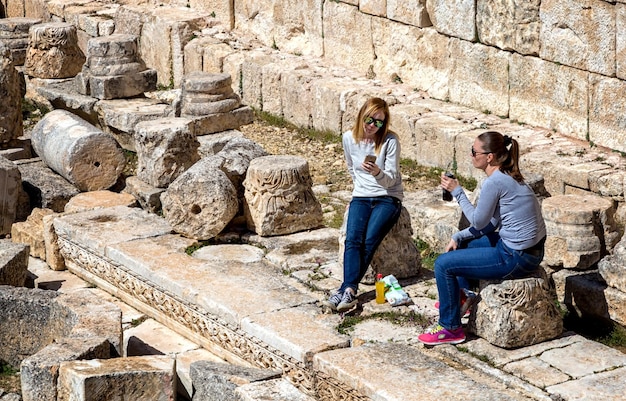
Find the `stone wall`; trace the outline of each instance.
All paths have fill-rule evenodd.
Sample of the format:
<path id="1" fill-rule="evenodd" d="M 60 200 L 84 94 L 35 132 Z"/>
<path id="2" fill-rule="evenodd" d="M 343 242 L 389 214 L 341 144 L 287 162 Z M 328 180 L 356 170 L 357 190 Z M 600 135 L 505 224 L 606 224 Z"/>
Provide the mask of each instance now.
<path id="1" fill-rule="evenodd" d="M 183 74 L 192 70 L 226 70 L 225 59 L 233 51 L 226 46 L 221 49 L 202 50 L 202 43 L 216 39 L 203 37 L 202 33 L 213 27 L 255 38 L 264 46 L 297 56 L 318 57 L 326 63 L 354 71 L 357 76 L 387 83 L 399 83 L 427 93 L 432 98 L 448 101 L 519 122 L 542 127 L 621 152 L 626 152 L 626 103 L 620 101 L 626 85 L 626 1 L 608 2 L 600 0 L 534 0 L 526 2 L 478 0 L 180 0 L 146 2 L 78 2 L 71 0 L 0 0 L 7 17 L 24 16 L 64 20 L 77 24 L 84 47 L 89 37 L 111 33 L 113 23 L 115 33 L 132 33 L 140 36 L 142 56 L 149 67 L 158 70 L 159 85 L 179 87 Z M 293 121 L 305 125 L 311 121 Z"/>

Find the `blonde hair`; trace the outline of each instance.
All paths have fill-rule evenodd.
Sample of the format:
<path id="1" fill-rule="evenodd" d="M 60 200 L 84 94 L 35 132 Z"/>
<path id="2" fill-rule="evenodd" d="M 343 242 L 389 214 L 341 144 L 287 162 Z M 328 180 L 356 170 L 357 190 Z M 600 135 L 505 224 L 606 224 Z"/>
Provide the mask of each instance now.
<path id="1" fill-rule="evenodd" d="M 379 111 L 383 111 L 385 117 L 383 126 L 377 130 L 374 142 L 375 142 L 375 153 L 378 154 L 387 135 L 390 132 L 388 128 L 390 124 L 390 117 L 389 108 L 387 102 L 380 98 L 375 97 L 367 100 L 362 106 L 358 114 L 352 130 L 353 139 L 358 143 L 364 138 L 364 130 L 363 125 L 364 121 L 367 117 L 371 117 Z"/>

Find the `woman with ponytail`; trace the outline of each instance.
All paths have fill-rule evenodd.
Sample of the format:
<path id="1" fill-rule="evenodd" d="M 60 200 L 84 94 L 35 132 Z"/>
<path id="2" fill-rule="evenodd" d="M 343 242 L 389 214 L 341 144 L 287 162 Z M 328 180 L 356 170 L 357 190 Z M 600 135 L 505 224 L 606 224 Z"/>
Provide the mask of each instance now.
<path id="1" fill-rule="evenodd" d="M 471 226 L 454 234 L 443 254 L 438 257 L 435 263 L 435 275 L 439 298 L 439 320 L 437 325 L 417 338 L 428 346 L 446 343 L 457 344 L 466 340 L 461 323 L 462 309 L 467 310 L 474 298 L 467 298 L 461 306 L 463 290 L 460 284 L 469 280 L 511 279 L 527 277 L 536 270 L 543 258 L 546 230 L 539 203 L 532 189 L 524 182 L 524 178 L 519 169 L 519 143 L 514 139 L 493 130 L 481 134 L 475 139 L 471 152 L 473 166 L 484 171 L 488 175 L 482 185 L 479 200 L 475 206 L 470 202 L 456 179 L 441 175 L 441 187 L 452 193 Z"/>

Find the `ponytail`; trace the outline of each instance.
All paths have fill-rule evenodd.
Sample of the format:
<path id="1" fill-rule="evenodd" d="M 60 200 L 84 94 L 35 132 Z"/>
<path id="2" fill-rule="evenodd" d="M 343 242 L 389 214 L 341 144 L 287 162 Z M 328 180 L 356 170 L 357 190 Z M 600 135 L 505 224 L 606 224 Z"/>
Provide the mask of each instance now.
<path id="1" fill-rule="evenodd" d="M 478 139 L 484 144 L 484 150 L 493 154 L 496 161 L 500 164 L 499 169 L 504 173 L 511 176 L 513 178 L 518 182 L 523 182 L 524 178 L 519 169 L 519 145 L 517 141 L 509 136 L 495 131 L 488 131 L 479 135 Z"/>

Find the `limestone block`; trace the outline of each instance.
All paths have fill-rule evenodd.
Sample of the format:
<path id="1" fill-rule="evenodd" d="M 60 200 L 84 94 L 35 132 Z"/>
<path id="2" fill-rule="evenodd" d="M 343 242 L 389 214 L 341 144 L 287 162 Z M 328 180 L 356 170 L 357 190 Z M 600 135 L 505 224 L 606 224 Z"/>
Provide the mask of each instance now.
<path id="1" fill-rule="evenodd" d="M 450 73 L 450 100 L 475 109 L 501 116 L 507 116 L 509 112 L 508 92 L 509 80 L 509 74 L 508 70 L 510 54 L 482 44 L 475 44 L 461 40 L 452 39 L 450 43 L 450 56 L 453 61 Z"/>
<path id="2" fill-rule="evenodd" d="M 180 175 L 200 159 L 198 152 L 199 144 L 195 135 L 189 130 L 189 120 L 185 119 L 176 118 L 172 119 L 161 119 L 142 122 L 137 125 L 135 137 L 138 161 L 137 168 L 137 177 L 152 186 L 165 188 Z"/>
<path id="3" fill-rule="evenodd" d="M 228 45 L 213 37 L 199 37 L 191 40 L 184 48 L 185 70 L 185 75 L 195 71 L 202 71 L 212 73 L 218 73 L 223 72 L 224 59 L 235 53 L 235 50 Z"/>
<path id="4" fill-rule="evenodd" d="M 423 29 L 383 19 L 372 20 L 373 36 L 377 57 L 373 63 L 377 78 L 387 82 L 401 82 L 419 89 L 426 91 L 433 97 L 443 99 L 448 98 L 448 86 L 450 69 L 452 65 L 452 61 L 449 56 L 449 48 L 450 38 L 437 32 L 433 29 Z"/>
<path id="5" fill-rule="evenodd" d="M 607 290 L 613 287 L 608 287 L 596 270 L 578 271 L 563 269 L 550 274 L 555 286 L 558 300 L 562 306 L 566 308 L 571 318 L 577 319 L 582 317 L 586 318 L 595 319 L 598 321 L 606 321 L 610 319 L 607 309 Z"/>
<path id="6" fill-rule="evenodd" d="M 615 4 L 616 22 L 616 56 L 616 77 L 622 79 L 626 79 L 626 4 L 620 3 Z"/>
<path id="7" fill-rule="evenodd" d="M 374 48 L 371 34 L 372 16 L 359 12 L 358 8 L 341 2 L 326 2 L 323 9 L 324 58 L 343 67 L 353 70 L 361 74 L 365 74 L 369 70 L 375 59 Z"/>
<path id="8" fill-rule="evenodd" d="M 274 47 L 288 53 L 319 57 L 325 53 L 324 49 L 325 35 L 322 30 L 322 9 L 327 6 L 323 0 L 288 0 L 276 1 L 276 0 L 260 2 L 252 0 L 235 1 L 235 21 L 246 21 L 237 25 L 237 28 L 255 36 L 267 47 Z"/>
<path id="9" fill-rule="evenodd" d="M 273 398 L 294 401 L 314 401 L 315 398 L 306 394 L 292 384 L 285 378 L 275 379 L 262 382 L 256 382 L 244 384 L 235 389 L 235 394 L 243 401 L 252 401 L 262 399 L 271 399 Z"/>
<path id="10" fill-rule="evenodd" d="M 72 197 L 79 193 L 78 189 L 64 178 L 47 167 L 39 158 L 25 160 L 18 163 L 18 168 L 22 177 L 22 185 L 29 205 L 28 212 L 24 218 L 29 214 L 31 208 L 36 207 L 50 209 L 57 213 L 63 212 L 66 204 Z"/>
<path id="11" fill-rule="evenodd" d="M 426 6 L 433 25 L 438 32 L 444 34 L 469 41 L 473 41 L 476 36 L 475 22 L 476 6 L 476 2 L 472 0 L 434 0 L 426 2 Z"/>
<path id="12" fill-rule="evenodd" d="M 134 98 L 136 99 L 126 99 L 104 100 L 97 102 L 94 108 L 98 115 L 99 125 L 106 132 L 112 135 L 124 150 L 136 151 L 134 138 L 135 128 L 140 122 L 145 121 L 168 117 L 174 117 L 174 108 L 168 104 L 164 104 L 156 99 Z"/>
<path id="13" fill-rule="evenodd" d="M 234 15 L 234 5 L 232 1 L 228 0 L 190 0 L 189 5 L 192 9 L 196 9 L 210 13 L 211 17 L 215 19 L 228 30 L 233 29 L 235 20 Z"/>
<path id="14" fill-rule="evenodd" d="M 19 75 L 12 60 L 10 49 L 0 42 L 0 88 L 2 88 L 2 96 L 0 96 L 0 108 L 3 110 L 0 114 L 0 144 L 7 143 L 23 134 L 23 124 L 21 108 L 21 102 L 22 96 Z"/>
<path id="15" fill-rule="evenodd" d="M 271 62 L 262 66 L 261 69 L 262 76 L 261 81 L 262 110 L 270 114 L 278 116 L 283 116 L 283 103 L 284 101 L 282 97 L 283 87 L 281 82 L 282 78 L 282 75 L 285 71 L 282 64 L 285 59 L 281 57 L 273 57 Z"/>
<path id="16" fill-rule="evenodd" d="M 266 51 L 260 50 L 245 52 L 241 67 L 242 103 L 254 108 L 261 110 L 263 109 L 262 85 L 263 79 L 263 66 L 274 61 L 273 57 L 269 55 Z"/>
<path id="17" fill-rule="evenodd" d="M 616 41 L 615 28 L 616 14 L 614 5 L 600 0 L 549 0 L 541 2 L 540 58 L 584 70 L 610 76 L 615 76 L 615 61 Z"/>
<path id="18" fill-rule="evenodd" d="M 617 150 L 622 152 L 626 152 L 626 131 L 622 119 L 626 108 L 620 98 L 626 88 L 626 83 L 619 79 L 609 78 L 594 74 L 590 74 L 589 95 L 589 140 L 606 147 Z"/>
<path id="19" fill-rule="evenodd" d="M 421 116 L 415 121 L 412 141 L 405 152 L 403 142 L 403 152 L 410 155 L 425 165 L 430 166 L 449 166 L 454 159 L 454 148 L 450 143 L 454 143 L 457 137 L 468 130 L 469 127 L 456 119 L 456 118 L 439 113 L 428 113 Z"/>
<path id="20" fill-rule="evenodd" d="M 96 15 L 90 14 L 78 14 L 78 27 L 91 37 L 99 37 L 112 35 L 115 29 L 115 24 L 113 20 L 109 15 L 97 14 Z"/>
<path id="21" fill-rule="evenodd" d="M 244 207 L 248 228 L 262 236 L 283 235 L 320 227 L 323 221 L 321 206 L 312 190 L 312 184 L 307 160 L 296 156 L 265 156 L 251 160 L 244 183 L 246 203 Z"/>
<path id="22" fill-rule="evenodd" d="M 219 152 L 233 139 L 241 139 L 245 137 L 242 132 L 238 130 L 228 130 L 221 132 L 197 137 L 200 144 L 198 151 L 201 157 L 204 157 L 217 154 Z"/>
<path id="23" fill-rule="evenodd" d="M 587 113 L 592 113 L 588 100 L 587 94 L 589 89 L 587 72 L 546 61 L 533 57 L 525 57 L 513 54 L 510 60 L 510 118 L 522 122 L 537 124 L 583 140 L 587 138 Z"/>
<path id="24" fill-rule="evenodd" d="M 191 118 L 190 126 L 193 132 L 198 136 L 216 133 L 229 130 L 238 129 L 243 125 L 252 123 L 254 119 L 254 112 L 250 106 L 241 106 L 227 113 L 219 113 L 202 116 L 194 117 Z"/>
<path id="25" fill-rule="evenodd" d="M 115 33 L 124 34 L 130 34 L 139 37 L 142 31 L 143 25 L 151 18 L 151 14 L 147 12 L 146 7 L 139 5 L 134 5 L 130 4 L 128 5 L 121 5 L 117 9 L 114 16 L 115 28 Z"/>
<path id="26" fill-rule="evenodd" d="M 53 211 L 49 209 L 45 209 L 35 208 L 26 221 L 22 222 L 14 223 L 11 230 L 11 237 L 14 242 L 26 244 L 30 246 L 30 255 L 46 261 L 46 250 L 43 235 L 43 217 L 53 213 Z"/>
<path id="27" fill-rule="evenodd" d="M 544 262 L 551 266 L 559 266 L 572 269 L 585 270 L 590 268 L 612 249 L 618 239 L 617 229 L 613 218 L 614 212 L 613 201 L 594 195 L 581 196 L 577 195 L 559 195 L 546 198 L 542 203 L 542 212 L 546 225 L 547 235 Z"/>
<path id="28" fill-rule="evenodd" d="M 227 113 L 239 107 L 240 105 L 240 98 L 232 89 L 232 81 L 230 75 L 222 73 L 216 74 L 201 72 L 193 72 L 188 74 L 184 77 L 181 85 L 182 89 L 182 95 L 181 116 L 199 116 L 220 113 Z"/>
<path id="29" fill-rule="evenodd" d="M 28 18 L 21 16 L 17 17 L 0 19 L 0 43 L 2 43 L 10 49 L 12 58 L 15 65 L 23 65 L 25 61 L 26 51 L 28 46 L 29 30 L 31 26 L 41 23 L 41 19 L 37 18 Z"/>
<path id="30" fill-rule="evenodd" d="M 138 50 L 137 37 L 129 34 L 114 34 L 102 37 L 95 37 L 89 40 L 87 50 L 87 58 L 84 68 L 88 70 L 91 75 L 98 76 L 112 76 L 136 73 L 143 71 L 147 68 L 139 56 Z"/>
<path id="31" fill-rule="evenodd" d="M 28 271 L 29 247 L 28 245 L 14 242 L 9 239 L 0 239 L 0 285 L 7 285 L 17 287 L 25 287 Z"/>
<path id="32" fill-rule="evenodd" d="M 107 134 L 71 113 L 63 110 L 54 110 L 43 117 L 32 130 L 32 144 L 35 151 L 47 165 L 77 187 L 80 191 L 89 191 L 107 189 L 114 185 L 126 165 L 126 159 L 120 147 L 112 136 Z"/>
<path id="33" fill-rule="evenodd" d="M 426 9 L 426 0 L 387 0 L 387 18 L 410 25 L 422 28 L 432 26 L 432 23 Z"/>
<path id="34" fill-rule="evenodd" d="M 364 284 L 374 284 L 377 274 L 381 274 L 385 276 L 392 274 L 398 279 L 402 279 L 419 276 L 421 267 L 421 256 L 413 240 L 413 231 L 411 225 L 411 218 L 407 209 L 403 207 L 399 219 L 391 230 L 385 237 L 377 249 L 371 262 L 362 280 Z M 340 264 L 343 265 L 343 257 L 345 248 L 346 228 L 348 216 L 348 210 L 345 211 L 343 224 L 340 230 L 338 259 Z"/>
<path id="35" fill-rule="evenodd" d="M 45 253 L 45 261 L 49 268 L 55 271 L 61 271 L 66 269 L 65 261 L 60 251 L 60 248 L 58 242 L 58 238 L 54 229 L 53 223 L 55 218 L 59 217 L 61 214 L 54 213 L 52 214 L 44 215 L 42 219 L 42 228 Z"/>
<path id="36" fill-rule="evenodd" d="M 529 346 L 557 338 L 563 331 L 563 323 L 561 315 L 556 306 L 554 289 L 550 288 L 548 280 L 543 271 L 543 277 L 536 277 L 514 280 L 506 280 L 499 283 L 488 284 L 481 281 L 480 300 L 475 306 L 470 317 L 469 330 L 492 344 L 505 349 Z"/>
<path id="37" fill-rule="evenodd" d="M 11 229 L 11 225 L 15 222 L 17 213 L 17 208 L 21 186 L 21 175 L 19 169 L 14 163 L 0 155 L 0 187 L 2 191 L 0 194 L 0 235 L 4 235 L 10 233 Z"/>
<path id="38" fill-rule="evenodd" d="M 51 22 L 31 26 L 29 33 L 29 46 L 27 50 L 25 62 L 25 70 L 28 75 L 34 77 L 52 79 L 73 77 L 79 73 L 85 61 L 85 56 L 78 46 L 78 41 L 76 27 L 72 24 L 60 22 Z"/>
<path id="39" fill-rule="evenodd" d="M 381 17 L 386 17 L 387 7 L 386 0 L 360 0 L 359 5 L 359 10 L 364 13 L 373 15 Z"/>
<path id="40" fill-rule="evenodd" d="M 89 85 L 91 96 L 100 99 L 118 99 L 129 98 L 156 89 L 157 74 L 156 70 L 148 69 L 140 72 L 114 76 L 93 76 L 89 77 Z"/>
<path id="41" fill-rule="evenodd" d="M 313 128 L 320 131 L 330 131 L 338 133 L 345 131 L 342 124 L 342 119 L 344 111 L 341 102 L 343 95 L 355 90 L 355 85 L 352 81 L 338 77 L 324 76 L 317 80 L 312 89 L 311 122 Z"/>
<path id="42" fill-rule="evenodd" d="M 309 70 L 300 67 L 296 70 L 288 71 L 282 71 L 280 83 L 282 105 L 282 109 L 284 118 L 299 127 L 311 127 L 311 121 L 312 88 L 315 83 L 312 79 Z"/>
<path id="43" fill-rule="evenodd" d="M 220 168 L 224 161 L 218 156 L 212 156 L 200 160 L 171 183 L 167 190 L 161 195 L 162 208 L 165 218 L 175 231 L 187 237 L 202 240 L 206 240 L 214 237 L 222 231 L 236 214 L 238 209 L 237 190 L 227 176 Z"/>
<path id="44" fill-rule="evenodd" d="M 142 208 L 152 213 L 156 213 L 161 210 L 161 195 L 166 189 L 154 187 L 144 182 L 135 176 L 126 177 L 126 184 L 124 191 L 132 195 L 139 203 Z"/>
<path id="45" fill-rule="evenodd" d="M 540 20 L 539 13 L 541 0 L 534 0 L 520 3 L 513 0 L 486 0 L 476 2 L 476 23 L 479 42 L 497 47 L 501 49 L 525 55 L 538 55 L 540 46 L 539 38 L 540 26 Z"/>
<path id="46" fill-rule="evenodd" d="M 157 7 L 152 10 L 149 16 L 143 24 L 139 40 L 141 57 L 149 68 L 157 71 L 157 84 L 166 87 L 179 87 L 184 74 L 184 48 L 194 36 L 194 32 L 206 28 L 210 17 L 210 13 L 186 7 L 165 6 L 167 7 Z"/>
<path id="47" fill-rule="evenodd" d="M 113 401 L 125 397 L 136 400 L 143 400 L 166 401 L 176 399 L 176 380 L 174 364 L 174 359 L 169 356 L 138 356 L 134 357 L 105 359 L 95 359 L 87 361 L 70 361 L 61 363 L 59 371 L 58 401 L 87 401 L 92 400 Z"/>
<path id="48" fill-rule="evenodd" d="M 625 293 L 626 293 L 626 237 L 623 237 L 613 250 L 612 254 L 605 257 L 598 263 L 598 267 L 599 273 L 609 286 L 613 287 Z"/>
<path id="49" fill-rule="evenodd" d="M 66 213 L 77 213 L 90 210 L 117 206 L 136 207 L 136 200 L 132 195 L 125 193 L 118 193 L 106 190 L 100 190 L 81 193 L 73 197 L 66 205 L 64 209 Z"/>
<path id="50" fill-rule="evenodd" d="M 235 392 L 238 387 L 245 384 L 259 382 L 263 383 L 281 376 L 281 372 L 267 369 L 251 368 L 210 361 L 198 361 L 192 363 L 190 367 L 190 374 L 195 390 L 192 400 L 197 401 L 218 401 L 230 399 L 238 399 Z"/>

